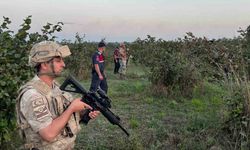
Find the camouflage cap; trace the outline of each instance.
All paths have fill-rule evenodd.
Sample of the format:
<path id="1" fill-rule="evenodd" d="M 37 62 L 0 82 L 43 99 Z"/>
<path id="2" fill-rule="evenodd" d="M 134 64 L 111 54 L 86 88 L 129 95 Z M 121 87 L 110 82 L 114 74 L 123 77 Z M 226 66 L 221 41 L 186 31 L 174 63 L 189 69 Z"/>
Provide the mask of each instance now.
<path id="1" fill-rule="evenodd" d="M 29 55 L 29 65 L 33 67 L 34 67 L 40 63 L 49 61 L 50 60 L 54 57 L 60 56 L 61 57 L 66 57 L 70 55 L 71 55 L 70 49 L 65 45 L 66 46 L 62 46 L 55 42 L 51 41 L 42 41 L 42 42 L 35 44 L 32 48 Z"/>

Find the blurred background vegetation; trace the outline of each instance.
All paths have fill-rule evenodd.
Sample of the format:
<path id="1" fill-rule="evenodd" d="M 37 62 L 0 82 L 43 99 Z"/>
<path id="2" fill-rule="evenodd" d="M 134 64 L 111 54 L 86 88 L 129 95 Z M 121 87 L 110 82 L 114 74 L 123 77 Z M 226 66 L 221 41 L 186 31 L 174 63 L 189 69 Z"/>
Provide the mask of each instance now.
<path id="1" fill-rule="evenodd" d="M 208 39 L 204 37 L 197 37 L 188 31 L 185 36 L 172 41 L 166 41 L 149 35 L 146 39 L 137 39 L 133 42 L 125 43 L 129 50 L 130 58 L 126 80 L 120 80 L 118 76 L 113 74 L 113 50 L 120 43 L 107 43 L 107 51 L 105 52 L 109 90 L 108 94 L 112 99 L 112 111 L 120 116 L 124 125 L 131 133 L 131 137 L 127 138 L 116 126 L 112 126 L 102 115 L 87 126 L 82 126 L 82 131 L 77 139 L 76 149 L 228 149 L 250 149 L 250 128 L 249 124 L 250 106 L 250 86 L 249 82 L 250 76 L 250 26 L 246 29 L 239 29 L 240 36 L 230 39 Z M 29 51 L 34 43 L 44 40 L 57 40 L 53 34 L 62 30 L 63 23 L 52 24 L 48 23 L 42 27 L 41 31 L 33 33 L 28 32 L 31 26 L 31 16 L 27 16 L 16 34 L 9 27 L 11 20 L 5 16 L 0 28 L 0 126 L 0 149 L 17 149 L 21 142 L 17 136 L 17 129 L 15 121 L 15 104 L 18 88 L 33 76 L 33 71 L 27 64 Z M 72 55 L 65 60 L 67 65 L 66 72 L 74 75 L 88 89 L 90 82 L 91 56 L 97 47 L 97 43 L 85 41 L 84 36 L 76 34 L 74 41 L 64 40 L 59 43 L 69 45 Z"/>

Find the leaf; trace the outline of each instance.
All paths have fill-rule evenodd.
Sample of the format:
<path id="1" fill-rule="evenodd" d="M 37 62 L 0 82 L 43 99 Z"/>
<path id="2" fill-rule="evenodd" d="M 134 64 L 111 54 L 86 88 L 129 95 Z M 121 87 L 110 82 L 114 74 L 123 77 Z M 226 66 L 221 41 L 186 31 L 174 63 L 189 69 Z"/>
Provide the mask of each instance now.
<path id="1" fill-rule="evenodd" d="M 4 81 L 0 81 L 0 85 L 4 87 L 6 84 L 6 82 Z"/>

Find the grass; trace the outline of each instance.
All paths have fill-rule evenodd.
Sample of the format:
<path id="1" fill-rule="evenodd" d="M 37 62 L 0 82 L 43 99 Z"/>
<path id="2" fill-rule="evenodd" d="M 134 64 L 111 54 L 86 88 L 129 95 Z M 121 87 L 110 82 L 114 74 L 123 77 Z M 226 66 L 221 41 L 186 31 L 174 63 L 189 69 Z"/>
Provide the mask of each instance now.
<path id="1" fill-rule="evenodd" d="M 112 68 L 108 68 L 107 72 L 108 78 L 109 91 L 108 94 L 112 100 L 112 111 L 121 118 L 122 125 L 127 129 L 131 137 L 127 137 L 120 128 L 111 124 L 101 115 L 97 119 L 92 121 L 86 126 L 82 125 L 82 130 L 77 138 L 76 149 L 98 149 L 102 150 L 111 149 L 133 149 L 137 150 L 144 149 L 154 150 L 155 149 L 210 149 L 211 147 L 220 148 L 220 141 L 217 136 L 218 132 L 223 121 L 224 111 L 224 103 L 222 99 L 223 91 L 219 86 L 213 84 L 205 83 L 202 88 L 198 86 L 195 90 L 194 97 L 190 100 L 184 99 L 180 101 L 177 99 L 169 99 L 165 97 L 157 97 L 153 96 L 153 92 L 150 88 L 150 82 L 145 78 L 146 76 L 145 71 L 138 66 L 130 65 L 128 69 L 126 80 L 120 80 L 118 76 L 112 74 Z M 89 81 L 83 81 L 83 84 L 89 86 Z"/>

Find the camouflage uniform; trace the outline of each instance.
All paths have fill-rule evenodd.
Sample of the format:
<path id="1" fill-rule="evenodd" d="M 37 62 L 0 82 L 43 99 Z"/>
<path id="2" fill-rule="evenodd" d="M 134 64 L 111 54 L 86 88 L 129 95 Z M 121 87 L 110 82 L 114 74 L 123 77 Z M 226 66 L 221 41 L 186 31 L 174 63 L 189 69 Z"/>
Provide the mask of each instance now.
<path id="1" fill-rule="evenodd" d="M 74 142 L 76 138 L 76 134 L 80 131 L 79 120 L 80 118 L 79 113 L 74 113 L 69 120 L 64 129 L 62 129 L 60 134 L 51 142 L 46 141 L 40 136 L 39 131 L 44 128 L 49 126 L 55 118 L 61 115 L 73 99 L 69 93 L 63 92 L 59 89 L 59 85 L 55 82 L 52 83 L 52 88 L 50 87 L 36 75 L 33 79 L 20 88 L 19 93 L 16 104 L 17 120 L 18 125 L 21 129 L 20 132 L 21 136 L 25 142 L 24 148 L 29 149 L 35 148 L 41 150 L 66 150 L 74 148 Z M 44 41 L 34 45 L 30 51 L 29 60 L 29 64 L 35 68 L 39 63 L 46 62 L 58 56 L 63 58 L 69 56 L 71 53 L 67 46 L 62 46 L 54 42 L 50 41 Z M 70 136 L 70 133 L 73 133 L 73 136 Z M 50 74 L 54 75 L 54 72 L 50 73 Z"/>
<path id="2" fill-rule="evenodd" d="M 64 128 L 61 132 L 55 139 L 53 142 L 48 142 L 43 140 L 40 136 L 38 132 L 41 129 L 46 127 L 53 122 L 51 121 L 56 118 L 62 114 L 65 108 L 72 100 L 72 96 L 68 93 L 63 92 L 59 89 L 58 85 L 54 82 L 52 89 L 45 83 L 36 76 L 34 78 L 21 88 L 17 103 L 18 121 L 22 129 L 22 135 L 25 141 L 26 141 L 25 148 L 37 148 L 40 150 L 52 150 L 56 149 L 65 150 L 74 148 L 74 143 L 76 136 L 80 129 L 79 120 L 79 113 L 75 113 L 75 115 L 72 115 L 68 123 L 68 127 L 69 126 L 74 135 L 73 137 L 69 137 L 67 132 Z"/>

